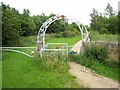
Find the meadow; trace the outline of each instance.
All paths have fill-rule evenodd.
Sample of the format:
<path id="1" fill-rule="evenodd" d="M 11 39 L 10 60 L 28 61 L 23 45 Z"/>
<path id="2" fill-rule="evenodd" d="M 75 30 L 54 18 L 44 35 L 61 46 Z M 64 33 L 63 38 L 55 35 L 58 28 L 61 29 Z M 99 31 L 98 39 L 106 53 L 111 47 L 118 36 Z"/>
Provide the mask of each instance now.
<path id="1" fill-rule="evenodd" d="M 80 40 L 81 40 L 81 35 L 78 35 L 73 37 L 63 38 L 64 37 L 59 38 L 52 36 L 54 37 L 52 37 L 48 35 L 46 35 L 46 38 L 45 43 L 68 43 L 68 45 L 73 45 Z M 19 40 L 19 44 L 20 42 L 19 46 L 26 46 L 29 47 L 27 46 L 32 47 L 34 46 L 35 47 L 36 46 L 37 36 L 28 36 L 26 37 L 21 37 Z"/>
<path id="2" fill-rule="evenodd" d="M 98 62 L 97 60 L 92 60 L 91 58 L 81 57 L 81 55 L 74 55 L 72 56 L 70 55 L 66 62 L 64 62 L 64 61 L 57 59 L 57 64 L 55 59 L 55 63 L 53 58 L 48 57 L 48 60 L 44 59 L 43 60 L 39 58 L 39 59 L 35 57 L 36 58 L 30 58 L 21 54 L 13 52 L 9 52 L 3 51 L 2 56 L 2 71 L 3 69 L 2 76 L 2 87 L 5 88 L 80 88 L 85 86 L 78 85 L 75 80 L 75 77 L 73 77 L 68 73 L 69 67 L 67 63 L 69 61 L 73 61 L 75 62 L 83 65 L 90 68 L 95 71 L 95 73 L 120 81 L 118 79 L 118 73 L 119 69 L 118 68 L 117 63 L 111 62 L 107 62 L 107 64 Z M 68 45 L 73 45 L 80 40 L 81 40 L 81 36 L 74 36 L 76 37 L 64 38 L 58 38 L 54 37 L 46 39 L 46 43 L 68 43 Z M 22 37 L 19 42 L 21 42 L 20 46 L 36 46 L 36 36 L 30 36 L 28 37 Z M 107 37 L 109 37 L 108 35 L 99 35 L 98 33 L 99 37 L 92 37 L 92 40 L 98 40 L 98 38 L 101 38 L 102 40 L 109 41 Z M 112 41 L 117 41 L 117 36 L 113 35 L 111 38 L 114 38 L 110 40 Z M 98 35 L 96 34 L 95 34 L 96 36 Z"/>
<path id="3" fill-rule="evenodd" d="M 62 61 L 58 60 L 58 64 L 55 59 L 55 64 L 53 58 L 47 58 L 50 60 L 45 60 L 43 61 L 39 58 L 36 59 L 36 56 L 35 58 L 31 58 L 21 54 L 15 52 L 3 51 L 2 54 L 2 71 L 3 69 L 2 78 L 2 87 L 5 88 L 79 88 L 84 87 L 79 85 L 78 85 L 75 80 L 75 77 L 73 77 L 68 73 L 69 67 L 67 63 L 67 62 Z M 46 43 L 51 42 L 64 43 L 68 42 L 68 44 L 72 45 L 76 43 L 76 42 L 80 40 L 81 36 L 75 36 L 77 37 L 67 38 L 54 38 L 48 39 L 47 38 Z M 19 46 L 36 46 L 36 36 L 31 36 L 27 37 L 22 37 L 20 40 L 21 44 L 20 42 Z"/>
<path id="4" fill-rule="evenodd" d="M 118 42 L 118 35 L 116 33 L 115 35 L 111 34 L 101 34 L 95 31 L 91 31 L 90 36 L 91 36 L 91 40 L 94 41 L 99 41 L 112 42 Z"/>
<path id="5" fill-rule="evenodd" d="M 75 82 L 75 78 L 68 74 L 68 69 L 70 68 L 66 65 L 63 69 L 67 68 L 65 72 L 52 71 L 51 69 L 49 70 L 43 67 L 41 67 L 41 64 L 36 61 L 35 58 L 31 58 L 21 54 L 13 52 L 7 52 L 3 51 L 2 58 L 2 71 L 3 69 L 2 76 L 2 87 L 5 88 L 78 88 L 82 87 Z"/>

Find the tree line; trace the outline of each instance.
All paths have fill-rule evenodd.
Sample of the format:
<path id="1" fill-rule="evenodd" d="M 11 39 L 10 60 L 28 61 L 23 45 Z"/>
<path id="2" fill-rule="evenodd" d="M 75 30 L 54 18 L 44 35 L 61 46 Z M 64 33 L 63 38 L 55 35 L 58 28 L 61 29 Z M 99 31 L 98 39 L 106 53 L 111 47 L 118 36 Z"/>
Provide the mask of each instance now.
<path id="1" fill-rule="evenodd" d="M 22 14 L 17 10 L 16 9 L 9 6 L 10 5 L 6 5 L 3 3 L 1 3 L 0 8 L 2 11 L 2 17 L 1 21 L 2 25 L 2 46 L 12 46 L 16 45 L 16 44 L 21 36 L 26 36 L 37 35 L 38 32 L 40 27 L 45 21 L 46 20 L 51 17 L 55 15 L 56 14 L 51 14 L 48 16 L 47 16 L 43 13 L 40 15 L 36 15 L 30 16 L 30 11 L 28 9 L 24 9 Z M 93 11 L 90 15 L 91 19 L 90 27 L 88 27 L 89 30 L 93 30 L 102 33 L 102 34 L 105 33 L 117 34 L 118 28 L 118 17 L 120 17 L 120 14 L 117 15 L 116 12 L 114 12 L 112 7 L 108 4 L 105 10 L 105 13 L 103 14 L 98 12 L 97 10 L 93 9 Z M 48 28 L 47 33 L 56 33 L 56 37 L 69 37 L 74 36 L 80 33 L 79 30 L 79 29 L 75 23 L 70 24 L 66 23 L 65 24 L 63 20 L 59 20 L 51 24 Z"/>
<path id="2" fill-rule="evenodd" d="M 46 20 L 51 17 L 54 16 L 56 15 L 54 14 L 50 14 L 49 16 L 45 16 L 45 14 L 43 13 L 40 15 L 36 15 L 30 16 L 30 11 L 28 9 L 24 9 L 22 14 L 20 13 L 19 12 L 19 11 L 14 8 L 13 8 L 8 5 L 3 4 L 5 3 L 1 3 L 0 7 L 2 10 L 2 22 L 1 20 L 2 24 L 2 46 L 12 46 L 16 45 L 17 42 L 18 44 L 18 39 L 22 36 L 26 36 L 37 35 L 38 32 L 40 27 L 45 21 Z M 47 31 L 47 33 L 56 33 L 58 34 L 55 36 L 59 37 L 58 33 L 63 32 L 63 36 L 67 36 L 66 33 L 71 33 L 70 31 L 72 30 L 78 32 L 77 29 L 79 28 L 73 24 L 69 25 L 67 22 L 65 25 L 64 21 L 60 20 L 58 21 L 57 21 L 50 25 Z M 66 31 L 67 29 L 67 32 L 65 32 L 63 31 Z M 72 33 L 74 33 L 73 31 Z"/>
<path id="3" fill-rule="evenodd" d="M 96 31 L 102 34 L 117 34 L 118 32 L 118 28 L 119 30 L 118 25 L 118 19 L 120 15 L 120 13 L 117 13 L 117 11 L 114 11 L 110 4 L 108 3 L 106 8 L 105 9 L 104 13 L 100 13 L 94 8 L 93 7 L 93 11 L 90 15 L 91 19 L 90 28 L 91 30 Z"/>

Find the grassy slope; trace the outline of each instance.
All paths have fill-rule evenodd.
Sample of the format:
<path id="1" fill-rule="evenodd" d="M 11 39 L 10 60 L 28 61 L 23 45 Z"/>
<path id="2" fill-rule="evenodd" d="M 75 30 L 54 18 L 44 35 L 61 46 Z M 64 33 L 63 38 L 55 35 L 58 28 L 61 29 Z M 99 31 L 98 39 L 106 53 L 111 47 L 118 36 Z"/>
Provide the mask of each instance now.
<path id="1" fill-rule="evenodd" d="M 56 38 L 54 37 L 46 40 L 46 43 L 68 43 L 68 45 L 73 45 L 80 40 L 81 40 L 81 35 L 76 36 L 67 38 Z M 37 36 L 30 36 L 26 37 L 21 37 L 20 42 L 20 46 L 28 46 L 26 47 L 31 46 L 36 46 L 36 40 Z"/>
<path id="2" fill-rule="evenodd" d="M 74 80 L 74 77 L 70 76 L 67 72 L 65 73 L 60 73 L 48 71 L 45 70 L 40 68 L 37 63 L 35 63 L 33 58 L 30 58 L 24 55 L 13 52 L 3 52 L 3 63 L 2 61 L 3 65 L 3 74 L 2 72 L 3 76 L 3 88 L 61 88 L 70 87 L 68 88 L 75 87 L 81 87 L 77 85 Z"/>
<path id="3" fill-rule="evenodd" d="M 106 76 L 113 79 L 118 80 L 119 74 L 118 76 L 119 68 L 120 67 L 116 67 L 114 68 L 115 67 L 110 67 L 99 63 L 97 62 L 96 62 L 90 67 L 94 69 L 96 73 Z M 94 41 L 99 41 L 112 42 L 118 42 L 118 35 L 106 34 L 99 34 L 98 32 L 92 31 L 91 34 L 91 40 Z"/>
<path id="4" fill-rule="evenodd" d="M 53 72 L 49 72 L 44 70 L 42 70 L 38 67 L 36 65 L 32 59 L 25 56 L 24 55 L 12 52 L 4 52 L 3 55 L 3 87 L 21 87 L 33 87 L 37 88 L 42 87 L 60 87 L 80 87 L 74 82 L 74 78 L 73 78 L 66 73 L 66 75 L 61 74 Z M 60 43 L 69 43 L 67 44 L 72 45 L 74 44 L 81 39 L 81 36 L 74 36 L 76 37 L 64 38 L 55 38 L 47 39 L 46 41 L 47 43 L 51 42 Z M 28 37 L 21 37 L 20 41 L 20 45 L 18 46 L 36 46 L 36 36 L 30 36 Z"/>
<path id="5" fill-rule="evenodd" d="M 80 40 L 81 40 L 81 36 L 80 35 L 78 36 L 66 38 L 53 38 L 46 40 L 46 43 L 68 43 L 68 45 L 73 45 Z"/>
<path id="6" fill-rule="evenodd" d="M 20 46 L 33 47 L 34 46 L 35 48 L 36 44 L 37 36 L 29 36 L 25 37 L 21 37 L 19 40 L 20 45 L 18 46 Z"/>
<path id="7" fill-rule="evenodd" d="M 100 41 L 113 42 L 118 42 L 118 35 L 106 34 L 100 34 L 97 32 L 93 31 L 89 34 L 91 34 L 91 40 L 94 41 Z"/>

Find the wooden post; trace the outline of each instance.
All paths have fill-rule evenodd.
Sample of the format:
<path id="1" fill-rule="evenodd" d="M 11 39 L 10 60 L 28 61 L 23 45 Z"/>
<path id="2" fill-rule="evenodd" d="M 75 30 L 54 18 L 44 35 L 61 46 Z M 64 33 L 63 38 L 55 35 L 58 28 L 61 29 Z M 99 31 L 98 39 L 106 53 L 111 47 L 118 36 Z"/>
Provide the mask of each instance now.
<path id="1" fill-rule="evenodd" d="M 36 46 L 36 52 L 38 53 L 42 47 L 42 41 L 37 41 Z"/>

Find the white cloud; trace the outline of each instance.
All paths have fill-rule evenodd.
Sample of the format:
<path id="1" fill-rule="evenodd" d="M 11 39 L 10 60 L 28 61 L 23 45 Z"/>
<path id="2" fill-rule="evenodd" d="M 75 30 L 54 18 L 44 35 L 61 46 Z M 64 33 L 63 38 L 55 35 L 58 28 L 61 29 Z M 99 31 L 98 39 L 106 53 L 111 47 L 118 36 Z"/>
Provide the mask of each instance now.
<path id="1" fill-rule="evenodd" d="M 75 17 L 77 19 L 82 23 L 85 24 L 89 24 L 90 22 L 90 18 L 89 14 L 91 13 L 93 8 L 94 8 L 100 12 L 103 12 L 106 7 L 107 3 L 111 3 L 109 4 L 114 8 L 112 9 L 117 10 L 118 8 L 118 1 L 120 0 L 0 0 L 0 2 L 2 2 L 6 4 L 8 4 L 12 7 L 14 7 L 20 11 L 21 14 L 24 8 L 27 9 L 29 9 L 31 13 L 31 15 L 32 15 L 36 14 L 35 15 L 43 13 L 45 13 L 45 15 L 49 15 L 50 13 L 61 14 L 59 15 L 63 14 L 63 15 Z"/>

